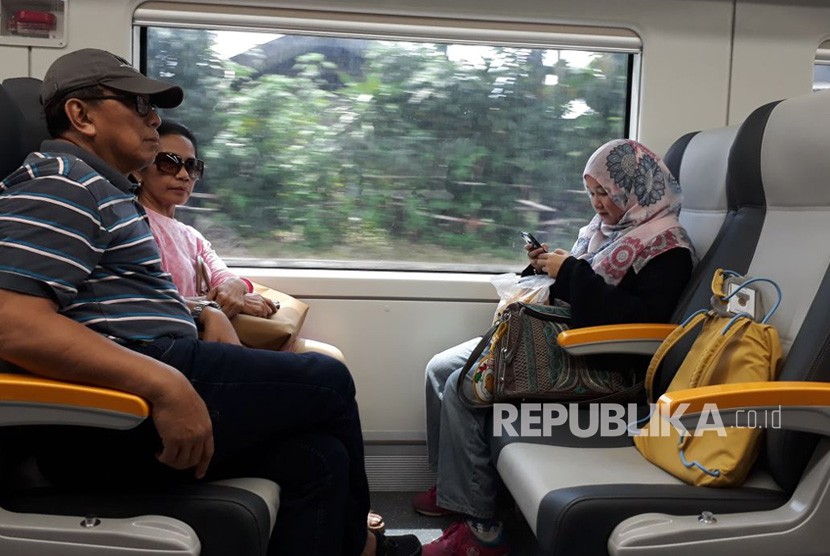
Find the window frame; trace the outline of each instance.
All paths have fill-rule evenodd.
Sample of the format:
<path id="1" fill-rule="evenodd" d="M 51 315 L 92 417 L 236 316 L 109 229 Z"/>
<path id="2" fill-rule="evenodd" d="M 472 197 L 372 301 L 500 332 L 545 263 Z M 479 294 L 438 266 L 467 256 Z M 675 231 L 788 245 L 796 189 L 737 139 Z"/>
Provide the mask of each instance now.
<path id="1" fill-rule="evenodd" d="M 588 50 L 606 53 L 623 53 L 629 55 L 628 78 L 623 136 L 637 139 L 638 133 L 642 40 L 633 30 L 624 28 L 543 23 L 539 24 L 505 21 L 492 21 L 393 16 L 370 14 L 327 12 L 322 11 L 234 6 L 234 13 L 226 12 L 227 6 L 160 2 L 143 3 L 133 14 L 133 58 L 144 73 L 147 69 L 147 28 L 155 27 L 226 31 L 246 31 L 309 35 L 313 36 L 420 42 L 449 42 L 456 44 L 563 50 Z M 223 256 L 229 267 L 376 271 L 389 271 L 419 273 L 428 272 L 463 274 L 489 274 L 516 270 L 506 265 L 437 264 L 414 261 L 398 263 L 385 261 L 370 267 L 371 261 L 248 258 Z"/>
<path id="2" fill-rule="evenodd" d="M 819 46 L 816 51 L 814 62 L 814 77 L 812 85 L 812 89 L 814 92 L 822 90 L 826 90 L 830 87 L 817 88 L 815 78 L 815 66 L 830 66 L 830 40 L 824 40 Z"/>

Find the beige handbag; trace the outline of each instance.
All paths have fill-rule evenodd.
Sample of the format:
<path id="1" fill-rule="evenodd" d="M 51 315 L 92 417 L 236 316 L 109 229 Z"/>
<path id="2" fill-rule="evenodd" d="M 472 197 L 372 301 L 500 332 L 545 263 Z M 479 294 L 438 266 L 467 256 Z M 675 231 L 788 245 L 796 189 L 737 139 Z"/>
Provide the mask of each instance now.
<path id="1" fill-rule="evenodd" d="M 242 344 L 250 348 L 276 350 L 289 350 L 299 335 L 309 308 L 307 304 L 287 294 L 253 282 L 254 292 L 277 303 L 278 309 L 271 317 L 265 318 L 240 314 L 230 320 Z M 198 292 L 203 293 L 209 292 L 209 274 L 202 258 L 197 256 L 196 266 L 197 274 L 196 286 Z"/>

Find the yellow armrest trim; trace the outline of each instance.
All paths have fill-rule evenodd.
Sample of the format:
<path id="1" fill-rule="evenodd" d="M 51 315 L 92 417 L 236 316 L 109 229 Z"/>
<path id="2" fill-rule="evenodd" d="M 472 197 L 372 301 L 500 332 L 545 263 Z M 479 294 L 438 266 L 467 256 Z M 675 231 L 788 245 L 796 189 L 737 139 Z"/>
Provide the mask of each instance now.
<path id="1" fill-rule="evenodd" d="M 678 326 L 674 324 L 648 324 L 635 323 L 633 324 L 624 324 L 597 326 L 573 329 L 561 332 L 557 337 L 558 344 L 564 348 L 585 344 L 619 341 L 644 340 L 662 341 Z"/>
<path id="2" fill-rule="evenodd" d="M 35 376 L 0 373 L 0 402 L 7 401 L 64 405 L 106 410 L 130 414 L 146 418 L 149 414 L 149 404 L 143 399 L 137 396 L 119 391 L 58 381 Z"/>
<path id="3" fill-rule="evenodd" d="M 720 410 L 724 410 L 747 407 L 830 406 L 830 383 L 816 382 L 786 382 L 774 381 L 707 386 L 664 393 L 658 401 L 663 412 L 667 410 L 673 413 L 681 404 L 688 403 L 688 407 L 684 413 L 696 413 L 701 412 L 705 403 L 715 403 Z"/>

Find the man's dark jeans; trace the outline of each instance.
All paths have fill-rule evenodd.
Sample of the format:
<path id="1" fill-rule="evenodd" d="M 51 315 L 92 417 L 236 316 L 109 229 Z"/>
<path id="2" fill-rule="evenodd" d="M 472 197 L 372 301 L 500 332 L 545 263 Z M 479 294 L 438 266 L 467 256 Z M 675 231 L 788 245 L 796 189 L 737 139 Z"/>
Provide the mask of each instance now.
<path id="1" fill-rule="evenodd" d="M 212 420 L 216 450 L 206 480 L 234 477 L 264 477 L 281 485 L 280 507 L 268 554 L 293 555 L 360 555 L 366 540 L 366 517 L 369 507 L 368 483 L 365 475 L 363 442 L 352 377 L 342 363 L 323 355 L 266 351 L 188 339 L 160 338 L 149 344 L 129 346 L 134 350 L 171 365 L 186 375 L 207 404 Z M 154 460 L 162 444 L 150 423 L 131 431 L 108 431 L 93 429 L 64 429 L 53 445 L 61 462 L 46 475 L 64 475 L 63 480 L 83 481 L 84 469 L 96 469 L 88 481 L 136 484 L 137 479 L 153 483 L 160 481 L 192 481 L 192 472 L 175 472 Z"/>

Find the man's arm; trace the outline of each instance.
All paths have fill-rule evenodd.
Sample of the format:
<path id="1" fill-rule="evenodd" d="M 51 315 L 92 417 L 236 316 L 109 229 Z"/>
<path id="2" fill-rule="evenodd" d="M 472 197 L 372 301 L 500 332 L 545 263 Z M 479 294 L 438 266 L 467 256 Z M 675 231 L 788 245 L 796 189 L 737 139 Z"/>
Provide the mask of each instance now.
<path id="1" fill-rule="evenodd" d="M 146 399 L 151 405 L 151 415 L 164 447 L 158 458 L 161 462 L 177 469 L 196 467 L 196 477 L 204 476 L 213 453 L 212 425 L 205 404 L 185 377 L 175 369 L 158 361 L 120 346 L 57 312 L 57 305 L 49 299 L 0 289 L 0 321 L 15 325 L 0 327 L 0 357 L 35 374 L 58 380 L 100 386 L 132 393 Z"/>

